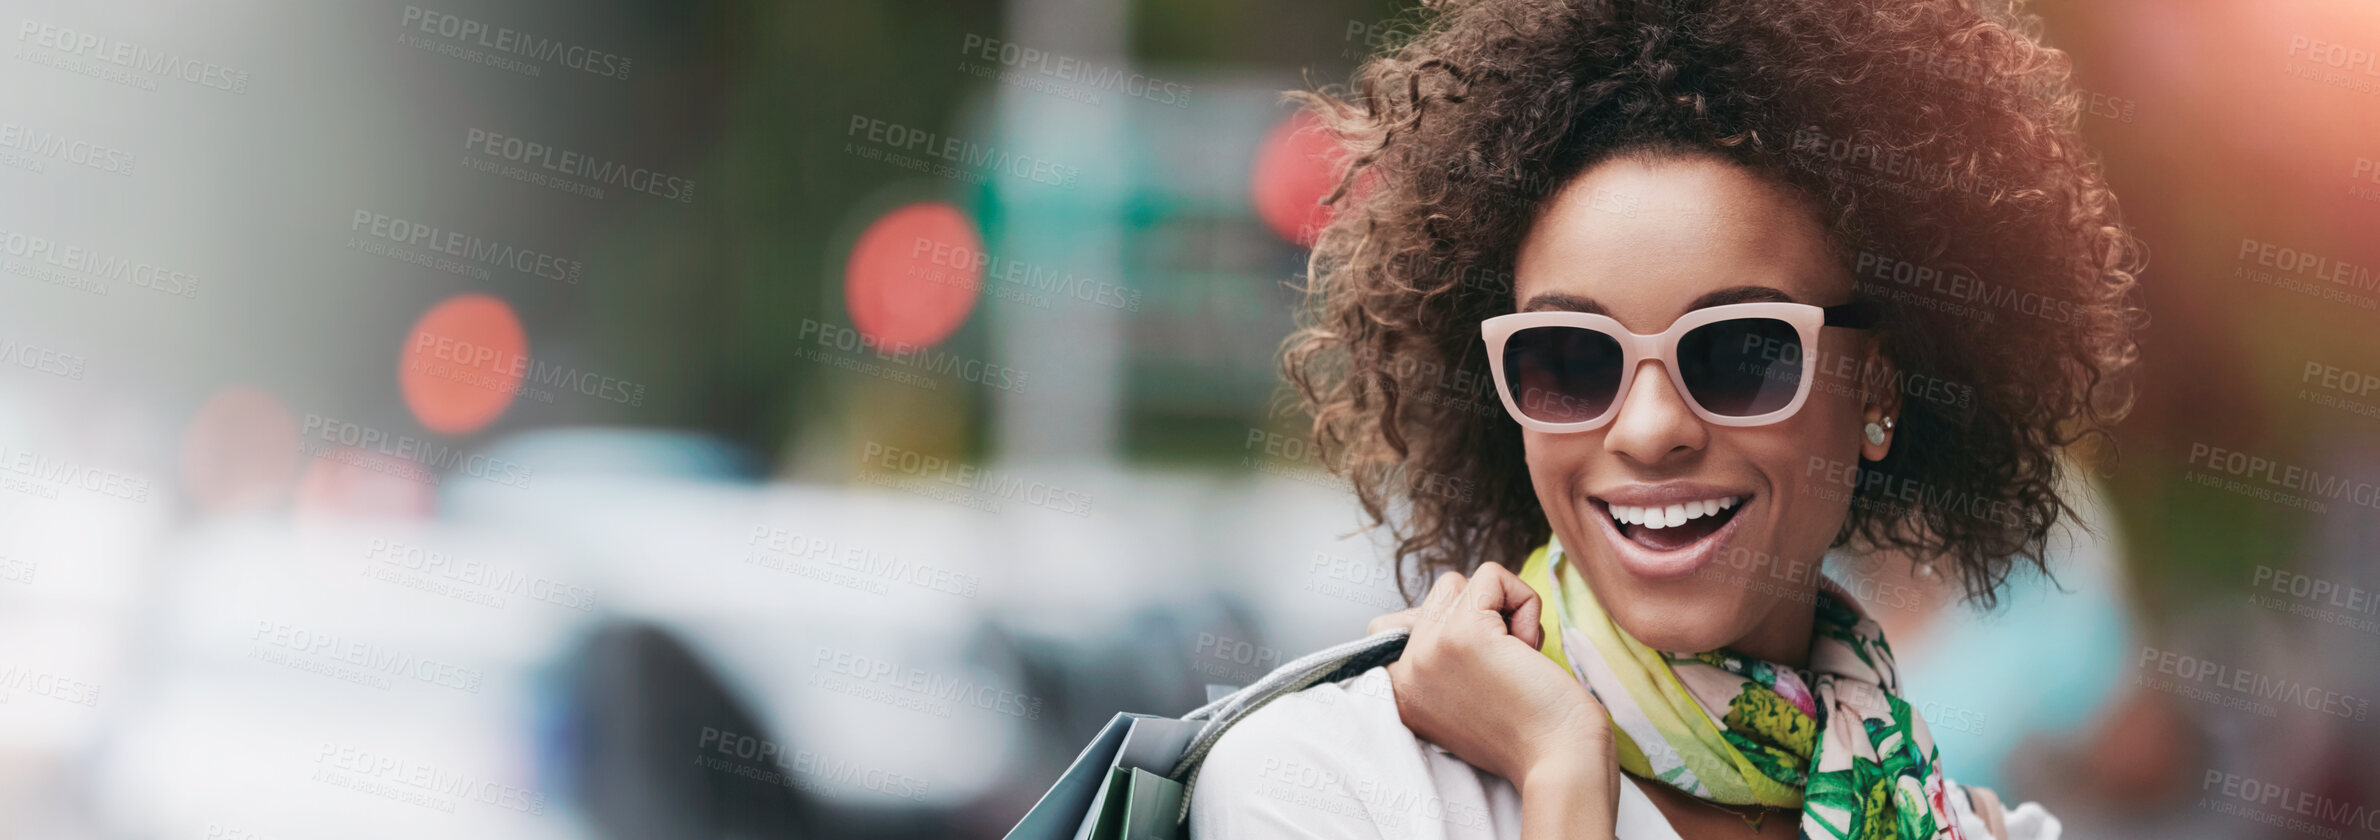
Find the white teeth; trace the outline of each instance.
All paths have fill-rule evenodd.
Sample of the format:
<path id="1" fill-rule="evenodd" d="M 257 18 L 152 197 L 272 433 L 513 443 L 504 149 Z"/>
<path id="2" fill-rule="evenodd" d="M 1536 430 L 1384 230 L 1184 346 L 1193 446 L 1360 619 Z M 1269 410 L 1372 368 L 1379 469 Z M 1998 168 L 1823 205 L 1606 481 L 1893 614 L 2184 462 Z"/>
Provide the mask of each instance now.
<path id="1" fill-rule="evenodd" d="M 1608 506 L 1611 517 L 1618 523 L 1640 525 L 1648 529 L 1660 529 L 1679 526 L 1690 520 L 1713 515 L 1721 511 L 1731 509 L 1741 502 L 1741 497 L 1731 496 L 1670 505 L 1641 507 L 1612 504 Z"/>

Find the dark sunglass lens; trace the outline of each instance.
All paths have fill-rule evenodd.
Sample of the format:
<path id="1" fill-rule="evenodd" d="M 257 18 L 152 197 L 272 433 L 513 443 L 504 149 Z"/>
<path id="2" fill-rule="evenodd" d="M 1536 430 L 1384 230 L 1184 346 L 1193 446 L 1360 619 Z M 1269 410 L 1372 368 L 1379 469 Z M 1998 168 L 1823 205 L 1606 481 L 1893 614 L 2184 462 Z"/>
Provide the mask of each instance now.
<path id="1" fill-rule="evenodd" d="M 1624 353 L 1614 337 L 1579 327 L 1534 327 L 1517 331 L 1507 340 L 1504 350 L 1505 383 L 1522 414 L 1534 420 L 1551 423 L 1572 423 L 1595 419 L 1607 411 L 1616 395 L 1623 371 Z"/>
<path id="2" fill-rule="evenodd" d="M 1745 418 L 1783 409 L 1797 392 L 1805 367 L 1804 348 L 1795 327 L 1784 321 L 1766 318 L 1740 318 L 1711 323 L 1693 329 L 1680 339 L 1677 351 L 1680 377 L 1702 408 L 1716 415 Z"/>

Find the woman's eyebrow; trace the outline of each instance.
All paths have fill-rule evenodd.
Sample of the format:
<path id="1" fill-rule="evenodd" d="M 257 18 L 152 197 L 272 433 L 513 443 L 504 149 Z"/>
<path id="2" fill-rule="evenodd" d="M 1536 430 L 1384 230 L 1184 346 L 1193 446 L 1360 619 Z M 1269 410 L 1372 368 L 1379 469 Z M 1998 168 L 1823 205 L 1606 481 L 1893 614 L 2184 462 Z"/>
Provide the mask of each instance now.
<path id="1" fill-rule="evenodd" d="M 1537 311 L 1562 310 L 1609 315 L 1608 311 L 1599 303 L 1591 298 L 1561 293 L 1549 293 L 1534 296 L 1521 311 Z"/>
<path id="2" fill-rule="evenodd" d="M 1780 289 L 1764 286 L 1738 286 L 1707 293 L 1695 299 L 1688 307 L 1688 311 L 1724 305 L 1754 302 L 1797 302 L 1793 297 Z"/>
<path id="3" fill-rule="evenodd" d="M 1688 311 L 1723 305 L 1752 302 L 1797 302 L 1791 295 L 1774 287 L 1746 285 L 1713 291 L 1698 297 L 1687 307 Z M 1519 311 L 1572 311 L 1608 315 L 1609 311 L 1593 298 L 1556 292 L 1549 292 L 1535 296 Z"/>

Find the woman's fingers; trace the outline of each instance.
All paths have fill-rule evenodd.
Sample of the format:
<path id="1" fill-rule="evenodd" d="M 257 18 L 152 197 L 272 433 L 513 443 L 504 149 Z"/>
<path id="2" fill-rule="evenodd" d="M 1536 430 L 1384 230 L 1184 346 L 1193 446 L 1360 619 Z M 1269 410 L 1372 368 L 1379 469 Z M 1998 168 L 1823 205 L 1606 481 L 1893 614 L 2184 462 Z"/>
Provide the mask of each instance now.
<path id="1" fill-rule="evenodd" d="M 1543 602 L 1532 588 L 1498 563 L 1489 562 L 1474 571 L 1471 587 L 1482 592 L 1481 599 L 1488 600 L 1491 591 L 1496 605 L 1490 608 L 1505 616 L 1508 633 L 1533 648 L 1540 648 L 1543 641 L 1542 618 Z"/>
<path id="2" fill-rule="evenodd" d="M 1435 624 L 1455 607 L 1467 582 L 1466 578 L 1460 573 L 1449 571 L 1439 577 L 1426 595 L 1420 608 L 1416 630 L 1420 629 L 1419 624 Z"/>
<path id="3" fill-rule="evenodd" d="M 1527 778 L 1548 759 L 1549 750 L 1573 751 L 1599 736 L 1592 726 L 1606 719 L 1586 688 L 1561 666 L 1535 651 L 1510 644 L 1512 638 L 1534 646 L 1544 634 L 1539 625 L 1542 609 L 1538 596 L 1504 566 L 1486 562 L 1467 575 L 1449 573 L 1439 576 L 1411 618 L 1396 614 L 1377 619 L 1375 628 L 1411 620 L 1415 634 L 1402 657 L 1387 667 L 1400 719 L 1417 735 L 1448 750 L 1467 762 L 1512 781 Z"/>
<path id="4" fill-rule="evenodd" d="M 1469 577 L 1449 570 L 1438 577 L 1418 607 L 1380 616 L 1367 625 L 1367 634 L 1403 627 L 1420 633 L 1424 624 L 1441 628 L 1447 618 L 1483 613 L 1495 614 L 1498 633 L 1511 635 L 1533 648 L 1541 648 L 1544 635 L 1541 625 L 1543 603 L 1535 591 L 1499 563 L 1489 562 L 1481 565 Z"/>
<path id="5" fill-rule="evenodd" d="M 1413 629 L 1419 620 L 1420 613 L 1419 608 L 1408 608 L 1408 609 L 1376 617 L 1367 626 L 1366 631 L 1367 635 L 1374 635 L 1394 629 Z"/>
<path id="6" fill-rule="evenodd" d="M 1540 602 L 1533 590 L 1499 564 L 1491 562 L 1480 565 L 1469 579 L 1462 596 L 1462 606 L 1474 616 L 1482 619 L 1480 627 L 1492 626 L 1496 635 L 1510 635 L 1533 648 L 1539 647 L 1543 635 L 1539 624 L 1541 612 Z"/>

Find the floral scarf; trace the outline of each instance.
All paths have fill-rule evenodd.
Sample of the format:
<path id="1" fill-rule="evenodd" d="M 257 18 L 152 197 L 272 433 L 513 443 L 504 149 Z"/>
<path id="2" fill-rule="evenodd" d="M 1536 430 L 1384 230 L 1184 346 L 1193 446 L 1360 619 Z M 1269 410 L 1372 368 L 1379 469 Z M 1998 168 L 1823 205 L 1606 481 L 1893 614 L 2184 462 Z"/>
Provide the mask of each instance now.
<path id="1" fill-rule="evenodd" d="M 1821 579 L 1817 600 L 1809 671 L 1802 671 L 1721 650 L 1688 655 L 1654 651 L 1629 636 L 1612 621 L 1555 540 L 1531 555 L 1519 576 L 1544 598 L 1545 653 L 1578 677 L 1608 710 L 1614 722 L 1620 764 L 1626 771 L 1716 803 L 1801 809 L 1801 836 L 1818 840 L 1963 840 L 1929 731 L 1915 709 L 1898 697 L 1898 670 L 1880 630 L 1835 583 Z"/>

